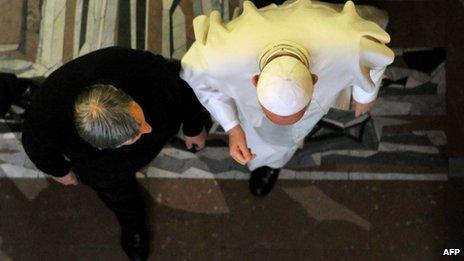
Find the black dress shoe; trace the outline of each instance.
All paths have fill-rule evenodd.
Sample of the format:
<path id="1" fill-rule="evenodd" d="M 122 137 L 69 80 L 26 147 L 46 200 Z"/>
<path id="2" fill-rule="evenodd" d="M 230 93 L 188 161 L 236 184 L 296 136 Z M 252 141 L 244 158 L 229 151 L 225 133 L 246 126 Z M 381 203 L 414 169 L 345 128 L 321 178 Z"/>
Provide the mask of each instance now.
<path id="1" fill-rule="evenodd" d="M 143 232 L 139 233 L 122 232 L 121 237 L 121 244 L 123 249 L 129 258 L 133 261 L 142 261 L 147 260 L 149 252 L 149 244 L 148 231 Z"/>
<path id="2" fill-rule="evenodd" d="M 250 191 L 253 195 L 258 197 L 262 197 L 268 194 L 272 189 L 277 181 L 280 169 L 275 169 L 265 166 L 253 170 L 249 182 Z"/>

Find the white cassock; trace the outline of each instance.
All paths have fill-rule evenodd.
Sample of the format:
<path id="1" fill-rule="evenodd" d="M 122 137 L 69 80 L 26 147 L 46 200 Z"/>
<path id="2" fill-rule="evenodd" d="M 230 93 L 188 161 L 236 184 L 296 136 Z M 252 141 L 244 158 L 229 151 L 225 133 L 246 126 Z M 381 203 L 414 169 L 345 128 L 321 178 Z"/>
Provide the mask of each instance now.
<path id="1" fill-rule="evenodd" d="M 292 3 L 286 3 L 280 6 L 272 5 L 258 9 L 249 1 L 243 2 L 243 14 L 229 22 L 222 22 L 219 12 L 213 11 L 209 16 L 203 15 L 196 17 L 193 22 L 195 36 L 196 40 L 183 58 L 181 76 L 193 89 L 202 104 L 227 132 L 239 123 L 245 132 L 248 146 L 257 157 L 247 165 L 252 170 L 263 165 L 279 169 L 288 162 L 306 136 L 331 107 L 342 90 L 352 87 L 353 98 L 360 103 L 367 103 L 375 100 L 385 67 L 393 62 L 394 54 L 385 44 L 390 41 L 389 35 L 377 24 L 359 16 L 353 3 L 348 1 L 341 11 L 341 6 L 306 0 L 299 0 Z M 263 113 L 256 94 L 256 89 L 250 81 L 253 76 L 260 73 L 258 63 L 259 55 L 267 45 L 281 41 L 291 41 L 305 47 L 309 53 L 310 71 L 318 76 L 310 105 L 301 120 L 292 125 L 284 126 L 277 125 L 268 120 Z M 357 9 L 365 18 L 386 24 L 385 13 L 375 8 L 363 6 Z"/>

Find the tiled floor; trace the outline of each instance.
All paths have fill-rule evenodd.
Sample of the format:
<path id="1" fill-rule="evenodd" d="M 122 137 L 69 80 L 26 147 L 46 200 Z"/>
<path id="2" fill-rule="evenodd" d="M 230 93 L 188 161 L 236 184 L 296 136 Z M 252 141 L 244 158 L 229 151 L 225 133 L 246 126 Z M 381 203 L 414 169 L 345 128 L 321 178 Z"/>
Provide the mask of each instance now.
<path id="1" fill-rule="evenodd" d="M 285 167 L 280 179 L 350 180 L 446 180 L 448 171 L 447 138 L 445 132 L 445 125 L 441 119 L 446 118 L 446 103 L 444 94 L 446 90 L 445 75 L 445 50 L 425 48 L 411 50 L 397 48 L 394 52 L 399 53 L 394 64 L 387 68 L 386 75 L 376 106 L 371 114 L 372 118 L 365 125 L 361 143 L 346 136 L 327 138 L 319 138 L 333 132 L 323 127 L 312 136 L 308 136 L 304 145 Z M 206 149 L 195 154 L 188 151 L 181 140 L 177 139 L 172 141 L 150 165 L 139 173 L 139 178 L 192 178 L 225 179 L 248 179 L 248 169 L 235 162 L 230 158 L 227 145 L 227 137 L 220 127 L 211 131 Z M 10 123 L 0 122 L 2 129 L 0 139 L 0 166 L 6 176 L 12 178 L 43 177 L 28 159 L 19 141 L 22 133 L 13 131 Z M 413 54 L 417 59 L 405 59 Z M 423 69 L 424 65 L 429 65 L 430 71 Z M 436 59 L 426 58 L 431 56 L 440 56 Z M 11 114 L 11 121 L 15 122 L 14 114 Z M 407 63 L 418 68 L 407 67 Z M 20 118 L 15 126 L 20 126 Z M 418 65 L 415 60 L 421 61 Z"/>

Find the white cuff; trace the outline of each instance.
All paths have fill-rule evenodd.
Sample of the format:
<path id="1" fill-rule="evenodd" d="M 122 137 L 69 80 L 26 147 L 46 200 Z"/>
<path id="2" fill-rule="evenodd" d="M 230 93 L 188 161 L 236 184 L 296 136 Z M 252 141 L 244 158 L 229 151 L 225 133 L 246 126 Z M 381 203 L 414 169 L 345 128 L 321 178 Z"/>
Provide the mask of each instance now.
<path id="1" fill-rule="evenodd" d="M 227 132 L 231 129 L 238 125 L 239 125 L 239 121 L 233 121 L 231 122 L 230 122 L 226 124 L 222 125 L 223 128 L 225 132 Z"/>
<path id="2" fill-rule="evenodd" d="M 369 103 L 375 100 L 376 99 L 381 85 L 384 72 L 386 68 L 387 67 L 382 67 L 378 68 L 371 68 L 369 72 L 369 76 L 372 81 L 374 86 L 373 87 L 369 92 L 359 86 L 355 85 L 354 84 L 352 92 L 353 98 L 354 100 L 360 103 Z"/>
<path id="3" fill-rule="evenodd" d="M 353 98 L 356 102 L 361 103 L 369 103 L 375 100 L 376 99 L 378 94 L 379 88 L 375 88 L 372 92 L 367 92 L 360 87 L 355 85 L 354 87 L 353 85 L 353 90 L 352 92 Z"/>

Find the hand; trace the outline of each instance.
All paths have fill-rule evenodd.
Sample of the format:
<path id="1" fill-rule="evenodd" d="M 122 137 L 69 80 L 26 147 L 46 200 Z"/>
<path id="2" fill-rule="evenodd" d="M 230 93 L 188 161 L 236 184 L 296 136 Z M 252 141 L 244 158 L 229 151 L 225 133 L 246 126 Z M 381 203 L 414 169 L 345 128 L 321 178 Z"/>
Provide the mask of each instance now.
<path id="1" fill-rule="evenodd" d="M 77 178 L 74 172 L 71 170 L 68 174 L 62 177 L 52 177 L 54 180 L 63 185 L 69 186 L 70 185 L 78 185 L 79 183 Z"/>
<path id="2" fill-rule="evenodd" d="M 207 133 L 205 129 L 203 127 L 203 129 L 199 135 L 191 137 L 187 136 L 185 136 L 185 144 L 186 146 L 189 150 L 195 147 L 193 146 L 195 145 L 196 150 L 200 150 L 204 148 L 205 146 L 205 142 L 207 135 Z"/>
<path id="3" fill-rule="evenodd" d="M 255 158 L 255 155 L 251 153 L 247 146 L 245 134 L 240 126 L 240 124 L 229 130 L 229 151 L 232 158 L 239 163 L 243 165 L 244 165 Z"/>
<path id="4" fill-rule="evenodd" d="M 368 112 L 373 108 L 375 104 L 375 100 L 369 103 L 360 103 L 354 100 L 353 101 L 351 105 L 351 108 L 355 110 L 355 116 L 358 117 Z"/>

